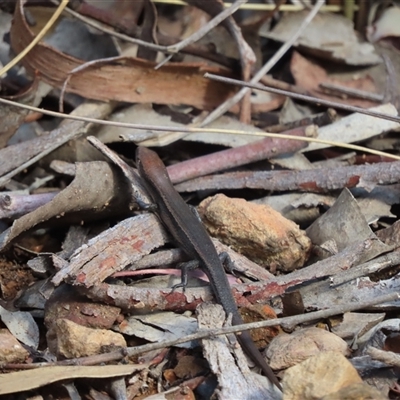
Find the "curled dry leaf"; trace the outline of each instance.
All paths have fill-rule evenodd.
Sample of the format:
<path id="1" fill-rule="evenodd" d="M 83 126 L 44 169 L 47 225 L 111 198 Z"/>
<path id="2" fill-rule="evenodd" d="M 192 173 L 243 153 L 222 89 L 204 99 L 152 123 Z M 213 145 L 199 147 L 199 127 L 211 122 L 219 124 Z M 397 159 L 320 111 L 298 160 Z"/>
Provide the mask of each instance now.
<path id="1" fill-rule="evenodd" d="M 392 131 L 398 131 L 400 128 L 400 124 L 395 122 L 357 113 L 353 113 L 336 121 L 329 125 L 318 128 L 318 138 L 324 140 L 348 143 L 353 143 L 358 142 Z M 393 116 L 398 116 L 398 112 L 395 106 L 389 103 L 370 109 L 373 111 Z M 322 143 L 310 143 L 308 147 L 302 152 L 308 152 L 323 148 L 331 147 L 331 145 Z M 347 133 L 344 136 L 343 132 Z"/>
<path id="2" fill-rule="evenodd" d="M 349 312 L 344 314 L 340 321 L 336 322 L 337 319 L 333 318 L 329 320 L 332 327 L 332 332 L 340 337 L 345 340 L 352 340 L 359 337 L 379 323 L 382 322 L 385 316 L 385 313 L 367 313 Z"/>
<path id="3" fill-rule="evenodd" d="M 0 150 L 0 186 L 2 186 L 13 176 L 17 174 L 21 166 L 27 167 L 33 164 L 35 160 L 42 158 L 62 145 L 71 140 L 87 132 L 88 126 L 87 122 L 73 120 L 69 120 L 63 122 L 60 126 L 53 130 L 47 135 L 39 136 L 33 139 L 11 145 Z M 104 119 L 112 112 L 113 105 L 109 103 L 85 102 L 74 110 L 71 114 L 93 118 Z"/>
<path id="4" fill-rule="evenodd" d="M 58 219 L 60 222 L 64 219 L 71 223 L 82 221 L 82 213 L 85 212 L 85 221 L 98 218 L 99 214 L 103 216 L 108 214 L 128 212 L 128 189 L 121 189 L 124 184 L 118 172 L 105 162 L 91 162 L 89 163 L 76 163 L 76 177 L 69 186 L 62 191 L 48 203 L 15 221 L 12 226 L 5 231 L 0 236 L 0 249 L 2 249 L 22 233 L 46 221 Z M 121 194 L 126 192 L 126 196 Z"/>
<path id="5" fill-rule="evenodd" d="M 400 26 L 398 22 L 400 17 L 400 7 L 396 6 L 386 8 L 378 19 L 371 25 L 367 27 L 366 31 L 368 40 L 373 43 L 380 41 L 380 40 L 389 38 L 396 39 L 393 43 L 399 47 L 398 40 L 400 33 Z"/>
<path id="6" fill-rule="evenodd" d="M 41 42 L 36 46 L 23 58 L 22 63 L 31 74 L 38 74 L 41 79 L 54 87 L 61 88 L 67 82 L 66 91 L 77 94 L 87 98 L 105 101 L 112 100 L 135 103 L 186 104 L 202 109 L 214 109 L 237 90 L 229 85 L 210 81 L 202 76 L 207 72 L 222 75 L 231 75 L 228 69 L 213 67 L 208 67 L 203 64 L 170 63 L 162 68 L 155 70 L 156 63 L 129 57 L 117 57 L 95 61 L 86 64 L 81 60 L 60 52 L 54 48 Z M 19 1 L 16 7 L 13 24 L 10 31 L 11 48 L 18 54 L 34 39 L 34 35 L 25 19 L 22 1 Z"/>
<path id="7" fill-rule="evenodd" d="M 396 318 L 384 320 L 359 338 L 357 343 L 360 347 L 360 355 L 369 354 L 370 347 L 376 348 L 380 350 L 391 351 L 397 352 L 398 346 L 399 336 L 399 332 L 400 320 Z"/>
<path id="8" fill-rule="evenodd" d="M 351 243 L 374 236 L 356 200 L 350 191 L 345 188 L 331 208 L 311 225 L 307 229 L 307 233 L 313 243 L 320 246 L 329 241 L 334 241 L 337 248 L 340 251 L 347 247 Z"/>
<path id="9" fill-rule="evenodd" d="M 16 311 L 12 312 L 7 310 L 0 306 L 0 319 L 13 335 L 21 342 L 37 350 L 39 343 L 39 329 L 37 323 L 29 312 Z"/>
<path id="10" fill-rule="evenodd" d="M 141 338 L 151 342 L 158 342 L 164 340 L 170 340 L 177 339 L 183 336 L 195 333 L 198 329 L 197 320 L 191 316 L 168 312 L 161 312 L 157 313 L 152 313 L 144 315 L 133 315 L 126 318 L 114 328 L 126 336 L 133 336 Z M 188 348 L 193 348 L 199 344 L 193 341 L 176 345 L 179 347 Z"/>

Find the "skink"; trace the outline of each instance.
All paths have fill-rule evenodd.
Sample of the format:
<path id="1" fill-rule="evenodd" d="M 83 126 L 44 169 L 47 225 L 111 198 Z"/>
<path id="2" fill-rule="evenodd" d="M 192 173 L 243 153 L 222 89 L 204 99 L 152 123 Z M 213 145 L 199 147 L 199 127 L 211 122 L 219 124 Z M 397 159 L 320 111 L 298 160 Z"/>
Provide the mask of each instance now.
<path id="1" fill-rule="evenodd" d="M 171 182 L 164 164 L 155 152 L 145 147 L 138 147 L 136 155 L 137 168 L 146 188 L 157 207 L 155 211 L 172 236 L 189 257 L 199 262 L 199 266 L 208 277 L 214 295 L 227 314 L 232 313 L 232 323 L 236 325 L 244 323 L 239 313 L 234 299 L 220 258 L 205 228 L 175 189 Z M 281 389 L 281 385 L 255 345 L 247 331 L 243 331 L 237 338 L 239 342 L 246 352 L 261 369 L 271 382 Z"/>

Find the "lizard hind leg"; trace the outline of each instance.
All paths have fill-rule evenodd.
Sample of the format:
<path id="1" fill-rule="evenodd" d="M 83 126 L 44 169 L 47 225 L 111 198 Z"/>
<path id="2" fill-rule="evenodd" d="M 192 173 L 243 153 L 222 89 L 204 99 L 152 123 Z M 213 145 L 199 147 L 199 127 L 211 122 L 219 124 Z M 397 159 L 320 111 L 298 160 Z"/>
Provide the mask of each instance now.
<path id="1" fill-rule="evenodd" d="M 187 285 L 188 279 L 188 272 L 195 269 L 199 267 L 199 261 L 197 260 L 192 260 L 182 263 L 181 262 L 178 266 L 181 270 L 181 282 L 173 286 L 172 289 L 171 293 L 175 291 L 175 289 L 182 287 L 183 292 L 185 292 L 185 289 Z"/>
<path id="2" fill-rule="evenodd" d="M 226 271 L 230 273 L 235 276 L 237 276 L 237 274 L 235 272 L 236 268 L 234 263 L 227 252 L 221 252 L 219 255 L 220 260 Z"/>

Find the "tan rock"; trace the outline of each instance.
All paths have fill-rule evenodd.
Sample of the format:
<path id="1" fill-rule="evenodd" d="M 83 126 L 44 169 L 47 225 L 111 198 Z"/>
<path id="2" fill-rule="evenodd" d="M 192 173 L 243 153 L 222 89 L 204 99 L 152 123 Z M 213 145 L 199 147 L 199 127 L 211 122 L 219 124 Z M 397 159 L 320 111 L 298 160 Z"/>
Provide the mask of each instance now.
<path id="1" fill-rule="evenodd" d="M 67 358 L 75 358 L 93 355 L 101 353 L 104 347 L 126 347 L 127 345 L 125 339 L 121 334 L 113 332 L 109 330 L 101 329 L 95 329 L 84 327 L 66 319 L 58 319 L 56 322 L 56 326 L 55 330 L 57 341 L 57 355 Z"/>
<path id="2" fill-rule="evenodd" d="M 299 227 L 291 221 L 287 219 L 267 205 L 260 205 L 249 202 L 243 199 L 233 199 L 220 194 L 204 200 L 199 207 L 199 211 L 210 234 L 260 265 L 269 266 L 272 271 L 279 270 L 287 272 L 303 266 L 308 256 L 311 246 L 311 241 Z"/>
<path id="3" fill-rule="evenodd" d="M 297 400 L 320 399 L 329 394 L 334 393 L 350 385 L 363 382 L 362 381 L 356 370 L 348 360 L 341 354 L 337 352 L 323 352 L 306 360 L 288 369 L 285 373 L 282 381 L 283 393 L 283 400 Z"/>
<path id="4" fill-rule="evenodd" d="M 276 370 L 285 369 L 301 362 L 309 358 L 322 352 L 333 351 L 338 352 L 344 355 L 348 355 L 349 351 L 347 343 L 336 335 L 328 331 L 322 329 L 311 327 L 313 328 L 302 329 L 289 334 L 281 334 L 275 337 L 271 342 L 267 350 L 267 356 L 270 361 L 271 368 Z"/>
<path id="5" fill-rule="evenodd" d="M 345 387 L 334 393 L 328 394 L 319 400 L 387 400 L 387 396 L 385 396 L 379 391 L 375 388 L 364 382 L 362 383 L 356 383 Z"/>
<path id="6" fill-rule="evenodd" d="M 21 363 L 25 361 L 29 355 L 29 352 L 23 348 L 23 347 L 13 335 L 6 329 L 0 329 L 0 363 Z"/>

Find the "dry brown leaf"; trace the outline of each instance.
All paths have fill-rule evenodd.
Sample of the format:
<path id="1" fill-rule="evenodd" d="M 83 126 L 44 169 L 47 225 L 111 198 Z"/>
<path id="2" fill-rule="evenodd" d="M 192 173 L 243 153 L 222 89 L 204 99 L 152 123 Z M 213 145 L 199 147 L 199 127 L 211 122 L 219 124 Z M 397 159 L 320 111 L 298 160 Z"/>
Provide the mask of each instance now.
<path id="1" fill-rule="evenodd" d="M 337 102 L 365 108 L 376 106 L 376 102 L 353 98 L 343 99 L 335 96 L 333 97 L 323 93 L 319 86 L 322 83 L 329 83 L 339 85 L 350 88 L 376 93 L 376 89 L 371 77 L 366 77 L 349 80 L 344 80 L 338 79 L 328 76 L 327 72 L 322 67 L 299 54 L 300 53 L 294 51 L 291 62 L 291 72 L 295 78 L 296 84 L 309 91 L 310 94 L 322 99 L 333 100 Z"/>
<path id="2" fill-rule="evenodd" d="M 29 370 L 14 372 L 6 374 L 0 374 L 0 394 L 7 394 L 21 392 L 34 389 L 52 383 L 67 379 L 84 378 L 108 378 L 122 376 L 131 374 L 136 371 L 146 368 L 146 365 L 138 365 L 117 365 L 95 366 L 54 366 Z"/>
<path id="3" fill-rule="evenodd" d="M 342 251 L 350 244 L 373 236 L 374 235 L 367 222 L 363 214 L 357 201 L 349 190 L 345 187 L 331 208 L 306 229 L 308 236 L 312 241 L 314 245 L 324 246 L 327 243 L 331 243 L 337 251 Z"/>
<path id="4" fill-rule="evenodd" d="M 30 51 L 21 62 L 32 75 L 36 74 L 47 83 L 61 89 L 68 78 L 66 91 L 77 94 L 87 98 L 106 101 L 112 100 L 136 103 L 187 104 L 202 109 L 212 109 L 224 101 L 237 90 L 228 85 L 211 81 L 203 77 L 204 73 L 208 72 L 220 75 L 231 75 L 227 69 L 196 64 L 171 63 L 157 70 L 154 69 L 155 63 L 128 57 L 118 57 L 111 60 L 106 59 L 88 63 L 83 67 L 85 62 L 58 51 L 54 48 L 41 42 Z M 21 0 L 16 8 L 12 27 L 10 31 L 10 40 L 14 52 L 18 54 L 34 39 L 34 35 L 25 19 Z M 79 71 L 72 73 L 78 67 Z"/>

